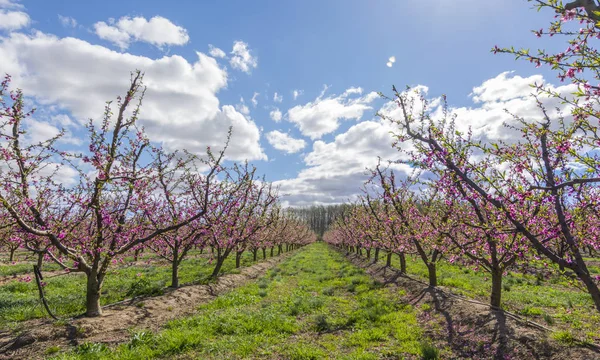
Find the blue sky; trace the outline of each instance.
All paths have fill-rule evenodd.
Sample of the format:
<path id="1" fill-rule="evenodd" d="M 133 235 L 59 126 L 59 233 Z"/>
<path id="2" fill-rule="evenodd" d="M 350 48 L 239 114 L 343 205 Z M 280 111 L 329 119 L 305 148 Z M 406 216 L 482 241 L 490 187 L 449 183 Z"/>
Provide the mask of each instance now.
<path id="1" fill-rule="evenodd" d="M 428 87 L 432 100 L 444 93 L 464 119 L 464 126 L 480 126 L 488 137 L 502 137 L 500 109 L 507 105 L 532 106 L 524 98 L 529 92 L 527 83 L 543 79 L 556 83 L 554 75 L 525 62 L 489 52 L 494 45 L 536 48 L 566 48 L 566 44 L 552 43 L 535 38 L 530 30 L 547 26 L 553 15 L 547 11 L 537 13 L 526 0 L 485 1 L 477 0 L 399 1 L 361 1 L 357 0 L 249 1 L 26 1 L 0 0 L 0 73 L 11 72 L 15 85 L 23 88 L 42 109 L 35 125 L 47 132 L 66 123 L 74 139 L 64 146 L 78 146 L 79 125 L 84 117 L 100 117 L 97 106 L 123 92 L 128 76 L 127 67 L 140 66 L 146 73 L 149 97 L 141 113 L 151 134 L 170 148 L 186 147 L 199 152 L 203 146 L 218 144 L 228 125 L 234 124 L 234 139 L 230 159 L 240 161 L 248 157 L 269 180 L 278 182 L 290 205 L 339 202 L 352 197 L 360 188 L 364 168 L 373 165 L 376 157 L 393 158 L 388 130 L 374 115 L 386 103 L 373 96 L 372 92 L 390 93 L 391 86 L 420 85 Z M 210 52 L 209 44 L 225 53 L 225 58 Z M 281 111 L 281 121 L 272 120 L 275 110 Z M 385 65 L 392 56 L 396 59 L 391 68 Z M 56 82 L 48 73 L 57 75 Z"/>

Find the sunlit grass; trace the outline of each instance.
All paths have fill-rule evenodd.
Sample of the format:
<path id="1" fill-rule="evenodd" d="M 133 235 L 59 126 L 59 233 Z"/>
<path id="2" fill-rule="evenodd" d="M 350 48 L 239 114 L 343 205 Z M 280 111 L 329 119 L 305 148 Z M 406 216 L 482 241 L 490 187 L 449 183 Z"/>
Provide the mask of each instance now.
<path id="1" fill-rule="evenodd" d="M 565 276 L 554 275 L 547 279 L 541 279 L 531 274 L 523 274 L 516 271 L 512 271 L 503 277 L 502 307 L 507 310 L 515 312 L 532 320 L 548 326 L 553 325 L 572 329 L 580 336 L 587 340 L 595 342 L 600 342 L 600 333 L 593 331 L 600 326 L 600 316 L 594 309 L 593 303 L 589 294 L 573 286 Z M 491 289 L 491 278 L 487 273 L 447 262 L 443 260 L 437 263 L 438 284 L 448 288 L 455 293 L 487 303 Z M 428 274 L 427 266 L 416 256 L 406 256 L 407 273 L 426 282 Z M 392 255 L 392 267 L 400 268 L 398 255 Z M 600 274 L 599 267 L 590 266 L 590 271 L 594 274 Z M 385 253 L 380 257 L 380 263 L 385 264 Z M 599 259 L 587 259 L 597 261 Z"/>
<path id="2" fill-rule="evenodd" d="M 237 359 L 246 358 L 323 359 L 372 359 L 416 357 L 421 353 L 423 333 L 417 322 L 416 310 L 400 301 L 397 291 L 383 287 L 322 243 L 318 243 L 304 248 L 253 283 L 236 289 L 200 306 L 197 315 L 170 322 L 158 333 L 133 336 L 129 342 L 113 349 L 88 347 L 62 355 L 62 358 L 136 359 L 165 358 Z M 353 285 L 353 292 L 347 289 Z"/>
<path id="3" fill-rule="evenodd" d="M 117 267 L 108 273 L 102 291 L 101 304 L 106 305 L 136 296 L 151 296 L 160 295 L 171 282 L 171 267 L 166 263 L 159 264 L 151 263 L 149 264 Z M 21 321 L 48 316 L 41 304 L 38 297 L 38 291 L 34 281 L 26 282 L 15 280 L 0 286 L 0 328 L 14 327 Z M 62 317 L 78 315 L 85 312 L 85 276 L 81 273 L 75 273 L 44 278 L 47 285 L 45 289 L 46 297 L 53 312 Z M 180 284 L 205 281 L 212 272 L 213 267 L 205 257 L 187 258 L 181 263 L 179 272 Z M 228 273 L 235 272 L 235 258 L 228 258 L 223 266 L 221 273 Z M 241 266 L 247 266 L 252 264 L 252 255 L 248 253 L 243 256 Z"/>

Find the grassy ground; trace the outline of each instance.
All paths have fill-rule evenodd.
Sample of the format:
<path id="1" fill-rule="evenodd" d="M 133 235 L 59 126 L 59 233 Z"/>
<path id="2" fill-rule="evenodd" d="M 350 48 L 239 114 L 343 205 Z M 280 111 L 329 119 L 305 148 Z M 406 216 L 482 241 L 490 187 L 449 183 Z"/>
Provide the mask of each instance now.
<path id="1" fill-rule="evenodd" d="M 28 259 L 28 261 L 24 261 L 20 260 L 14 264 L 10 262 L 6 261 L 0 264 L 0 276 L 13 276 L 20 275 L 28 273 L 32 273 L 32 265 L 37 263 L 32 259 Z M 43 270 L 46 271 L 50 271 L 59 270 L 60 268 L 57 264 L 53 264 L 45 263 Z"/>
<path id="2" fill-rule="evenodd" d="M 5 276 L 15 276 L 29 274 L 33 274 L 32 266 L 37 263 L 37 256 L 29 252 L 23 251 L 19 251 L 15 256 L 15 261 L 10 262 L 6 253 L 0 253 L 0 277 Z M 147 251 L 140 254 L 138 258 L 138 262 L 148 262 L 165 261 L 152 251 Z M 61 270 L 61 267 L 56 263 L 49 261 L 45 261 L 43 264 L 43 272 Z M 188 258 L 197 257 L 207 257 L 211 253 L 201 255 L 199 250 L 193 250 L 188 253 Z M 124 258 L 122 262 L 126 264 L 134 262 L 134 258 L 132 255 Z"/>
<path id="3" fill-rule="evenodd" d="M 416 310 L 398 300 L 399 294 L 373 281 L 361 270 L 352 265 L 339 254 L 322 243 L 316 243 L 303 249 L 276 267 L 256 282 L 236 289 L 200 307 L 197 315 L 171 322 L 159 333 L 133 331 L 130 342 L 111 349 L 101 344 L 82 344 L 72 352 L 59 357 L 65 359 L 142 359 L 159 358 L 242 359 L 261 358 L 286 359 L 418 359 L 423 351 L 432 354 L 437 351 L 423 342 L 423 332 L 417 323 Z"/>
<path id="4" fill-rule="evenodd" d="M 109 304 L 135 296 L 154 295 L 160 295 L 170 283 L 171 277 L 171 270 L 170 265 L 166 263 L 160 265 L 152 264 L 120 267 L 114 268 L 106 277 L 101 299 L 101 304 Z M 0 329 L 18 327 L 18 322 L 35 318 L 48 317 L 40 303 L 35 281 L 25 282 L 14 280 L 0 286 Z M 47 284 L 45 288 L 46 296 L 52 310 L 60 317 L 77 315 L 85 312 L 85 274 L 78 273 L 45 278 Z M 213 269 L 213 265 L 208 264 L 208 258 L 192 258 L 184 260 L 180 266 L 179 275 L 181 284 L 202 281 L 206 279 Z M 221 272 L 230 273 L 235 271 L 235 257 L 226 260 Z M 249 252 L 242 257 L 242 267 L 252 264 L 252 256 Z"/>
<path id="5" fill-rule="evenodd" d="M 511 271 L 505 276 L 503 282 L 502 305 L 504 309 L 518 313 L 542 324 L 555 326 L 565 330 L 558 335 L 573 338 L 569 334 L 574 335 L 585 341 L 600 343 L 600 333 L 597 329 L 600 325 L 600 315 L 595 309 L 589 294 L 573 286 L 566 277 L 554 275 L 544 278 L 529 274 L 524 274 L 517 271 Z M 488 303 L 491 289 L 491 279 L 489 274 L 446 262 L 442 260 L 437 265 L 439 285 L 451 288 L 453 292 Z M 426 267 L 420 258 L 407 256 L 407 273 L 426 281 L 428 272 Z M 392 266 L 399 268 L 399 259 L 395 254 L 392 259 Z M 600 268 L 596 266 L 590 266 L 590 271 L 595 274 L 600 274 Z M 380 262 L 385 263 L 385 254 L 380 257 Z"/>

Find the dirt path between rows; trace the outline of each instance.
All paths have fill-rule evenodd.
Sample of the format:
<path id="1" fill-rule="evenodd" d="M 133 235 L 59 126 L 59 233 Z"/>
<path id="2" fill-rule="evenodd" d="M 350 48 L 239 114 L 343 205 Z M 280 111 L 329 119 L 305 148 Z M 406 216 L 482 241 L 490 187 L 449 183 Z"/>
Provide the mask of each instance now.
<path id="1" fill-rule="evenodd" d="M 261 276 L 292 253 L 287 253 L 241 269 L 240 274 L 229 274 L 219 277 L 216 282 L 208 285 L 192 285 L 169 291 L 167 294 L 150 298 L 137 299 L 124 305 L 119 305 L 105 309 L 103 316 L 95 318 L 79 318 L 68 321 L 67 324 L 46 319 L 31 320 L 23 323 L 23 329 L 18 336 L 9 332 L 0 332 L 0 359 L 41 359 L 45 357 L 49 348 L 59 347 L 63 350 L 84 342 L 101 343 L 112 345 L 128 341 L 131 335 L 130 329 L 145 329 L 157 331 L 168 321 L 194 313 L 199 305 L 207 302 L 229 290 L 233 289 Z"/>
<path id="2" fill-rule="evenodd" d="M 467 301 L 451 295 L 451 291 L 443 287 L 439 287 L 439 291 L 431 288 L 417 280 L 404 276 L 397 270 L 356 255 L 343 253 L 353 264 L 365 270 L 371 277 L 387 286 L 393 286 L 406 291 L 401 300 L 419 308 L 426 304 L 432 309 L 424 312 L 419 316 L 419 322 L 427 337 L 434 340 L 434 344 L 439 348 L 450 347 L 457 359 L 545 359 L 593 360 L 600 359 L 600 350 L 578 346 L 568 346 L 552 340 L 549 332 L 520 321 L 501 311 L 492 310 L 487 306 Z"/>

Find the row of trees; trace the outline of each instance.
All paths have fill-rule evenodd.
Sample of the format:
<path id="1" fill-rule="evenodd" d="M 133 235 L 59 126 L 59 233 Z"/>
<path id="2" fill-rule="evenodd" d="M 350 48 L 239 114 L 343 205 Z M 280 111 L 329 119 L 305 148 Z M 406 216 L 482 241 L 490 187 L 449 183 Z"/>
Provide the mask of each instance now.
<path id="1" fill-rule="evenodd" d="M 600 311 L 600 278 L 590 273 L 585 254 L 597 255 L 600 250 L 600 138 L 599 134 L 600 86 L 592 85 L 600 80 L 598 52 L 591 45 L 600 35 L 595 22 L 586 13 L 564 9 L 559 1 L 535 1 L 539 7 L 552 9 L 560 14 L 547 31 L 541 30 L 535 32 L 537 36 L 569 37 L 569 48 L 564 52 L 550 54 L 540 51 L 534 56 L 527 50 L 493 48 L 494 53 L 508 53 L 540 65 L 546 64 L 557 71 L 560 81 L 570 80 L 578 91 L 566 97 L 545 84 L 533 84 L 533 97 L 539 106 L 538 116 L 513 114 L 514 124 L 506 129 L 516 135 L 509 141 L 493 141 L 474 138 L 470 131 L 460 132 L 456 125 L 456 119 L 444 98 L 440 107 L 432 107 L 423 94 L 409 89 L 399 92 L 394 87 L 392 100 L 399 110 L 400 117 L 380 114 L 395 125 L 394 144 L 404 160 L 417 174 L 398 181 L 390 169 L 379 166 L 374 170 L 370 185 L 360 203 L 344 216 L 326 236 L 327 241 L 341 246 L 355 248 L 382 248 L 402 256 L 408 252 L 417 253 L 428 267 L 430 284 L 436 285 L 435 265 L 443 256 L 449 260 L 475 264 L 492 275 L 490 304 L 500 307 L 502 275 L 517 263 L 525 263 L 535 257 L 554 264 L 563 274 L 575 278 L 578 284 L 589 293 L 596 308 Z M 563 105 L 568 114 L 548 109 L 545 104 L 548 98 Z M 564 23 L 576 18 L 585 26 L 577 30 L 563 30 Z"/>
<path id="2" fill-rule="evenodd" d="M 321 238 L 325 232 L 334 221 L 338 217 L 342 214 L 347 206 L 346 204 L 336 204 L 334 205 L 316 205 L 298 208 L 292 208 L 290 209 L 298 218 L 302 220 Z"/>
<path id="3" fill-rule="evenodd" d="M 257 175 L 255 169 L 247 164 L 225 167 L 223 163 L 224 150 L 214 154 L 209 147 L 204 158 L 185 152 L 168 153 L 151 142 L 137 122 L 144 93 L 143 74 L 138 71 L 133 73 L 128 91 L 114 103 L 107 103 L 101 122 L 90 121 L 87 125 L 88 138 L 87 151 L 81 152 L 59 150 L 64 131 L 44 141 L 34 141 L 26 135 L 27 121 L 35 110 L 26 110 L 24 95 L 20 90 L 11 91 L 9 75 L 0 85 L 0 227 L 2 245 L 12 256 L 19 246 L 47 258 L 69 271 L 85 273 L 87 278 L 86 314 L 93 317 L 101 314 L 100 297 L 102 286 L 109 268 L 129 254 L 148 247 L 172 264 L 172 287 L 179 286 L 178 267 L 191 249 L 209 247 L 214 250 L 215 264 L 213 276 L 217 276 L 226 258 L 232 253 L 236 254 L 238 267 L 241 254 L 244 250 L 280 246 L 294 247 L 312 241 L 314 236 L 300 220 L 279 208 L 277 190 Z"/>

